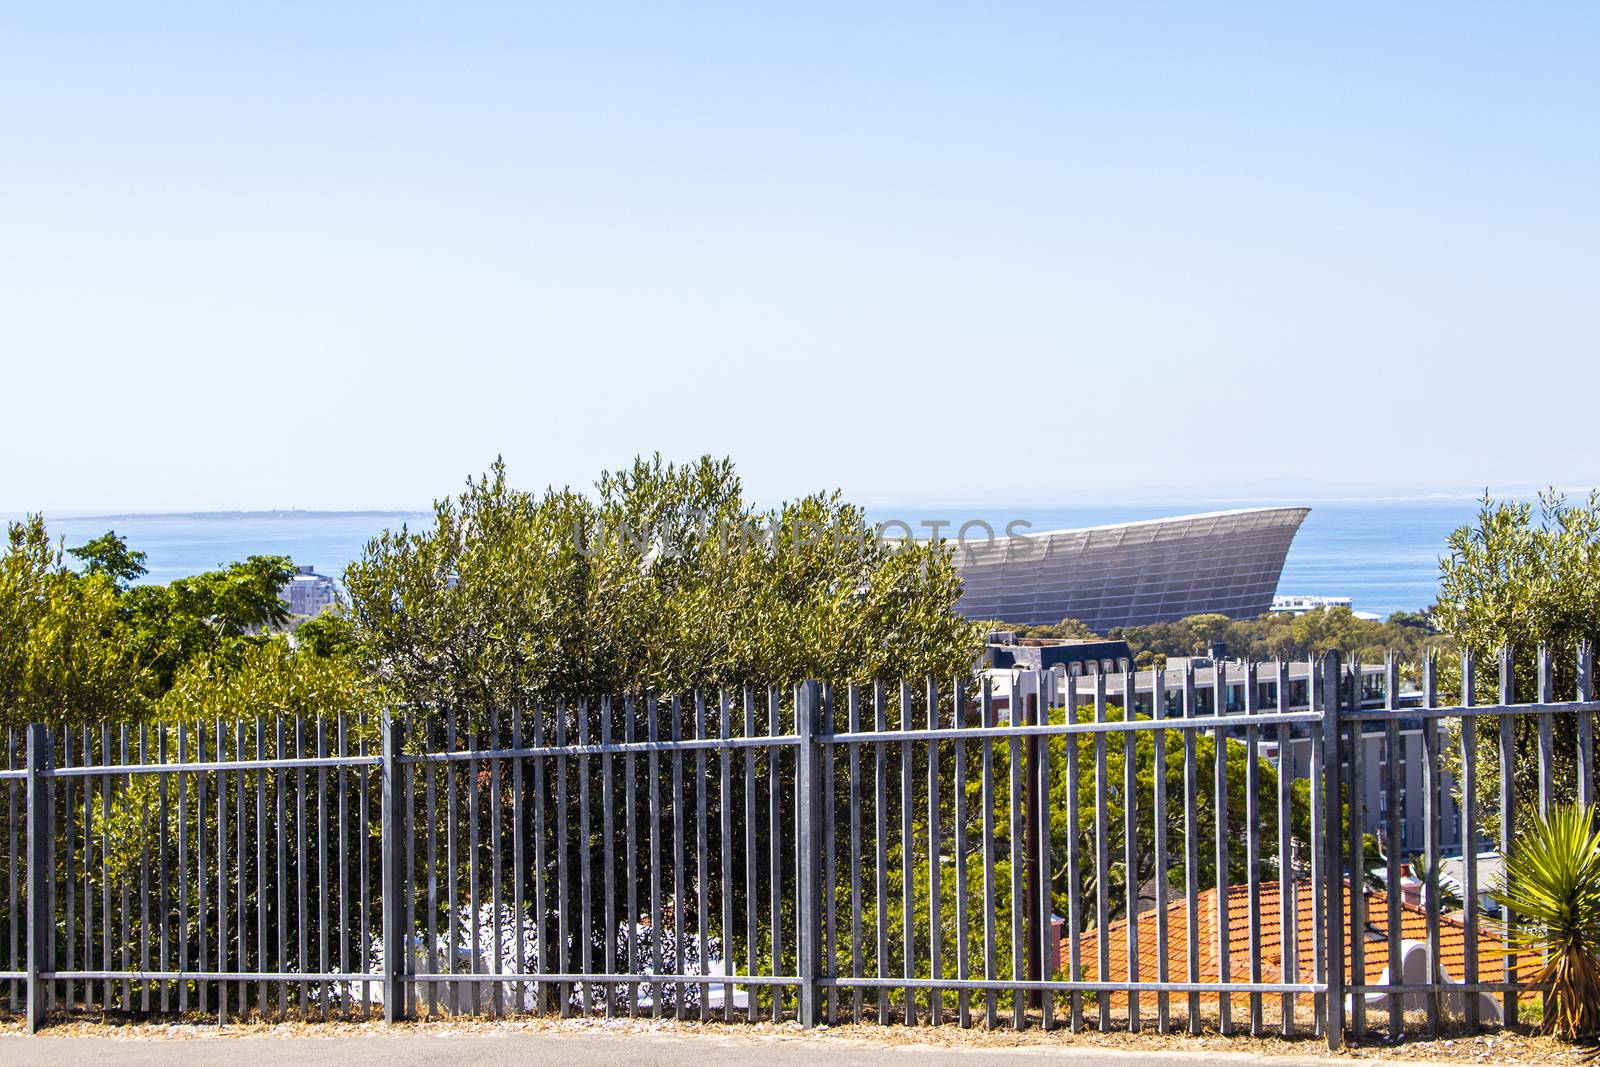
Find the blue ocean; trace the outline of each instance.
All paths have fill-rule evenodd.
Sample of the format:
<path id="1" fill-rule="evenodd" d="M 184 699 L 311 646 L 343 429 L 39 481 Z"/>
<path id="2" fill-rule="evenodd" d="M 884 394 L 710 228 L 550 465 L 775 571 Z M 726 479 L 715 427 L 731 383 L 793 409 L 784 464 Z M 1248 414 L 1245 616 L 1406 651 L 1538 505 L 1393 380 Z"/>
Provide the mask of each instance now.
<path id="1" fill-rule="evenodd" d="M 1449 532 L 1474 520 L 1478 504 L 1471 499 L 1442 499 L 1314 503 L 1290 550 L 1278 592 L 1351 597 L 1357 610 L 1386 616 L 1396 610 L 1418 610 L 1434 602 L 1439 564 Z M 49 519 L 50 530 L 72 547 L 111 528 L 148 555 L 149 581 L 165 582 L 255 554 L 283 554 L 336 578 L 377 532 L 408 522 L 414 530 L 431 524 L 431 513 L 345 513 L 279 512 L 201 515 L 141 515 Z M 957 526 L 970 519 L 981 519 L 1002 531 L 1010 520 L 1026 520 L 1036 532 L 1218 510 L 1239 504 L 1203 503 L 1086 507 L 871 508 L 873 520 L 899 519 L 913 525 L 942 519 Z"/>

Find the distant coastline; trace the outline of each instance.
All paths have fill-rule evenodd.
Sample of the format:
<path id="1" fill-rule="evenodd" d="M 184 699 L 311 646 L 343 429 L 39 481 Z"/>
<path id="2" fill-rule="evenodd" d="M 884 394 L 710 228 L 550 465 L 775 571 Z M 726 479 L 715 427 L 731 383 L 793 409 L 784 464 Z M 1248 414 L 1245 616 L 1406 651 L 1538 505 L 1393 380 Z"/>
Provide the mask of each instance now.
<path id="1" fill-rule="evenodd" d="M 407 518 L 434 514 L 427 510 L 328 510 L 277 509 L 273 510 L 172 512 L 139 512 L 102 514 L 47 516 L 47 522 L 58 518 L 63 521 L 86 522 L 169 520 L 276 520 L 396 518 Z"/>

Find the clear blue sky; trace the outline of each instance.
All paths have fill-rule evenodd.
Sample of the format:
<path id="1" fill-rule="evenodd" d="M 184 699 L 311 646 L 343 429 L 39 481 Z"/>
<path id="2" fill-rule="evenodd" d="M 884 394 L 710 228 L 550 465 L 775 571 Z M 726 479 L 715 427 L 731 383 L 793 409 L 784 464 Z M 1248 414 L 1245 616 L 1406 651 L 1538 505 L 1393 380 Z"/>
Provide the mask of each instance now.
<path id="1" fill-rule="evenodd" d="M 32 5 L 0 12 L 0 356 L 6 393 L 0 510 L 80 511 L 422 505 L 503 452 L 519 484 L 579 483 L 641 451 L 731 453 L 763 499 L 834 485 L 866 502 L 1045 501 L 1084 503 L 1129 491 L 1160 494 L 1600 483 L 1594 414 L 1600 358 L 1600 9 L 1590 5 L 850 5 L 600 6 L 342 4 Z"/>

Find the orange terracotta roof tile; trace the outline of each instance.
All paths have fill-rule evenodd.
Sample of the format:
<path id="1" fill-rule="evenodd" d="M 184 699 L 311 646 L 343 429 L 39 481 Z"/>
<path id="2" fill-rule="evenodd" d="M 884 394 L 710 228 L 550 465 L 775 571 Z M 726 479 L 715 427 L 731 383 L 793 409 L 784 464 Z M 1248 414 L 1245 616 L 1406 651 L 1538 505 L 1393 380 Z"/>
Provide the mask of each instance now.
<path id="1" fill-rule="evenodd" d="M 1278 982 L 1283 975 L 1283 911 L 1279 884 L 1275 880 L 1259 886 L 1261 981 Z M 1250 982 L 1249 886 L 1230 886 L 1228 901 L 1229 981 Z M 1363 943 L 1366 983 L 1379 984 L 1389 959 L 1387 896 L 1380 891 L 1366 895 L 1366 938 Z M 1296 981 L 1313 981 L 1313 913 L 1310 884 L 1302 881 L 1290 886 L 1295 902 L 1295 935 L 1288 941 L 1296 964 L 1290 969 Z M 1198 946 L 1195 981 L 1220 981 L 1215 888 L 1197 894 Z M 1167 906 L 1167 956 L 1169 981 L 1180 982 L 1190 980 L 1188 956 L 1188 906 L 1181 894 Z M 1153 908 L 1138 916 L 1138 981 L 1155 981 L 1160 948 L 1156 912 Z M 1448 975 L 1462 979 L 1467 933 L 1459 918 L 1440 916 L 1440 959 Z M 1125 918 L 1110 924 L 1107 948 L 1109 981 L 1128 981 L 1128 922 Z M 1479 975 L 1486 981 L 1500 977 L 1504 950 L 1503 941 L 1481 923 L 1478 932 Z M 1402 939 L 1427 942 L 1426 909 L 1403 901 L 1401 909 Z M 1084 931 L 1080 943 L 1083 980 L 1099 981 L 1099 938 L 1097 930 Z M 1350 887 L 1345 884 L 1346 974 L 1351 974 Z M 1519 964 L 1520 974 L 1529 975 L 1537 962 L 1526 955 Z M 1071 963 L 1065 937 L 1060 960 L 1065 975 Z M 1125 995 L 1116 994 L 1112 1004 L 1125 1003 Z"/>

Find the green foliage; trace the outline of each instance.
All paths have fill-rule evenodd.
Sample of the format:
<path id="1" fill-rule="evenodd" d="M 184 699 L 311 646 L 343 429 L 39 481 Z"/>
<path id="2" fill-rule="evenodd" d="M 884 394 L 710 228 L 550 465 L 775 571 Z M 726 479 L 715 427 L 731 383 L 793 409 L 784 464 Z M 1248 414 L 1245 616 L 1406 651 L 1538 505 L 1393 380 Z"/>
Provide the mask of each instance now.
<path id="1" fill-rule="evenodd" d="M 1550 1001 L 1541 1026 L 1568 1038 L 1600 1029 L 1600 898 L 1600 836 L 1594 808 L 1565 803 L 1551 809 L 1548 818 L 1535 818 L 1529 833 L 1520 835 L 1506 860 L 1502 884 L 1493 895 L 1519 922 L 1507 935 L 1511 951 L 1546 953 L 1549 959 L 1530 981 L 1551 984 Z"/>
<path id="2" fill-rule="evenodd" d="M 1499 692 L 1498 651 L 1509 646 L 1514 652 L 1513 700 L 1533 701 L 1538 693 L 1536 649 L 1541 645 L 1551 649 L 1555 698 L 1570 699 L 1576 691 L 1576 644 L 1600 637 L 1600 494 L 1591 493 L 1584 504 L 1572 504 L 1562 495 L 1548 490 L 1537 503 L 1495 502 L 1485 496 L 1475 524 L 1457 529 L 1449 536 L 1449 556 L 1441 560 L 1440 597 L 1434 611 L 1437 624 L 1463 648 L 1476 656 L 1475 678 L 1480 698 Z M 1557 801 L 1574 801 L 1577 776 L 1576 717 L 1559 715 L 1554 720 L 1552 781 Z M 1513 716 L 1513 789 L 1521 796 L 1531 796 L 1538 787 L 1537 723 L 1533 716 Z M 1480 795 L 1495 795 L 1499 788 L 1499 730 L 1479 728 L 1476 735 Z M 1461 664 L 1453 657 L 1440 661 L 1440 688 L 1445 695 L 1460 694 Z M 1534 809 L 1521 804 L 1517 834 L 1530 830 Z M 1486 832 L 1498 833 L 1498 816 L 1490 811 L 1481 822 Z"/>
<path id="3" fill-rule="evenodd" d="M 121 612 L 131 630 L 135 653 L 155 671 L 162 692 L 172 686 L 182 666 L 200 657 L 223 657 L 264 638 L 265 633 L 288 622 L 287 608 L 279 598 L 279 589 L 295 573 L 290 559 L 283 556 L 251 556 L 246 561 L 232 563 L 220 569 L 176 580 L 167 586 L 145 585 L 132 587 L 121 598 Z"/>
<path id="4" fill-rule="evenodd" d="M 257 556 L 165 585 L 127 585 L 142 573 L 144 556 L 111 531 L 70 552 L 86 565 L 81 573 L 65 565 L 64 553 L 52 546 L 42 516 L 9 526 L 6 551 L 0 557 L 0 725 L 162 721 L 208 721 L 265 715 L 360 714 L 374 709 L 374 688 L 353 656 L 348 624 L 332 617 L 303 626 L 306 655 L 297 655 L 279 630 L 288 618 L 277 592 L 294 570 L 286 556 Z"/>
<path id="5" fill-rule="evenodd" d="M 145 711 L 154 692 L 154 679 L 134 647 L 131 632 L 121 612 L 117 587 L 112 577 L 104 573 L 79 575 L 64 565 L 61 551 L 52 547 L 41 516 L 8 526 L 6 551 L 0 558 L 0 725 L 21 725 L 31 722 L 72 723 L 133 718 Z"/>
<path id="6" fill-rule="evenodd" d="M 351 655 L 357 648 L 353 627 L 347 615 L 338 610 L 328 610 L 300 624 L 293 632 L 296 647 L 309 655 L 324 658 L 336 658 Z"/>
<path id="7" fill-rule="evenodd" d="M 1089 916 L 1099 888 L 1094 864 L 1096 803 L 1104 797 L 1108 830 L 1114 841 L 1106 874 L 1110 915 L 1114 918 L 1125 912 L 1128 872 L 1123 828 L 1128 797 L 1124 779 L 1130 736 L 1135 777 L 1134 809 L 1141 814 L 1135 834 L 1134 885 L 1147 886 L 1156 875 L 1155 827 L 1147 814 L 1155 810 L 1154 792 L 1157 773 L 1156 734 L 1146 729 L 1122 735 L 1057 735 L 1050 737 L 1051 804 L 1059 811 L 1068 807 L 1068 747 L 1077 747 L 1077 845 L 1081 858 L 1078 891 Z M 1161 769 L 1167 800 L 1167 842 L 1176 861 L 1167 868 L 1169 885 L 1184 884 L 1183 843 L 1187 835 L 1203 842 L 1197 853 L 1197 886 L 1216 885 L 1217 873 L 1215 849 L 1217 740 L 1213 735 L 1194 732 L 1196 826 L 1186 826 L 1184 794 L 1185 743 L 1181 733 L 1167 732 Z M 1242 741 L 1230 739 L 1226 772 L 1227 839 L 1238 844 L 1230 850 L 1226 884 L 1243 883 L 1249 875 L 1244 844 L 1247 827 L 1247 762 Z M 1255 825 L 1264 872 L 1277 872 L 1277 831 L 1276 774 L 1270 763 L 1257 757 L 1259 819 Z M 1071 830 L 1064 819 L 1055 819 L 1054 826 L 1052 886 L 1058 912 L 1065 915 L 1071 889 L 1067 868 Z M 1107 706 L 1107 721 L 1122 721 L 1124 709 L 1114 704 Z M 1077 722 L 1094 722 L 1093 707 L 1078 707 Z M 1104 745 L 1105 779 L 1097 782 L 1100 745 Z M 1009 764 L 1008 754 L 996 763 Z"/>
<path id="8" fill-rule="evenodd" d="M 375 724 L 381 707 L 378 690 L 353 657 L 346 655 L 321 655 L 296 653 L 285 635 L 272 635 L 233 650 L 229 655 L 202 655 L 184 664 L 155 709 L 162 724 L 185 722 L 200 724 L 239 718 L 296 718 L 345 714 Z"/>
<path id="9" fill-rule="evenodd" d="M 109 531 L 77 548 L 67 550 L 68 554 L 86 564 L 86 573 L 93 575 L 103 575 L 110 578 L 120 591 L 148 572 L 144 564 L 148 554 L 142 551 L 129 551 L 126 540 L 113 532 Z"/>
<path id="10" fill-rule="evenodd" d="M 1574 668 L 1571 651 L 1579 640 L 1600 635 L 1600 493 L 1591 493 L 1584 505 L 1570 504 L 1565 496 L 1550 490 L 1540 495 L 1537 521 L 1530 503 L 1482 501 L 1476 525 L 1459 528 L 1448 539 L 1450 555 L 1441 561 L 1439 602 L 1435 609 L 1436 623 L 1462 645 L 1486 657 L 1507 644 L 1527 653 L 1543 642 L 1558 651 L 1558 687 L 1565 681 L 1569 689 Z M 1527 657 L 1519 672 L 1519 683 L 1531 682 L 1532 659 Z"/>
<path id="11" fill-rule="evenodd" d="M 538 495 L 510 488 L 500 461 L 455 498 L 436 502 L 434 526 L 422 534 L 403 528 L 378 536 L 346 573 L 354 632 L 369 665 L 413 708 L 502 708 L 540 696 L 714 688 L 816 677 L 836 680 L 954 675 L 971 669 L 979 630 L 953 613 L 960 583 L 946 549 L 921 543 L 897 549 L 879 542 L 860 510 L 832 494 L 811 496 L 764 512 L 746 503 L 730 462 L 708 458 L 680 466 L 654 458 L 599 477 L 594 498 L 557 488 Z"/>
<path id="12" fill-rule="evenodd" d="M 1231 656 L 1262 660 L 1275 658 L 1302 659 L 1329 650 L 1339 650 L 1368 662 L 1381 661 L 1386 650 L 1393 650 L 1404 659 L 1414 659 L 1443 642 L 1429 627 L 1421 613 L 1397 613 L 1385 622 L 1357 618 L 1349 608 L 1336 607 L 1297 615 L 1273 612 L 1255 619 L 1238 620 L 1219 614 L 1197 614 L 1174 622 L 1112 629 L 1105 637 L 1127 641 L 1140 670 L 1165 662 L 1168 657 L 1206 654 L 1215 642 L 1225 642 Z M 1028 627 L 996 622 L 995 627 L 1017 631 L 1022 637 L 1090 638 L 1097 636 L 1080 621 L 1068 619 L 1057 625 Z"/>

